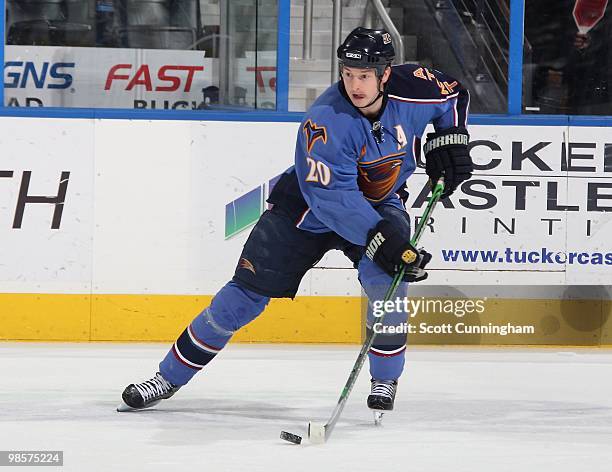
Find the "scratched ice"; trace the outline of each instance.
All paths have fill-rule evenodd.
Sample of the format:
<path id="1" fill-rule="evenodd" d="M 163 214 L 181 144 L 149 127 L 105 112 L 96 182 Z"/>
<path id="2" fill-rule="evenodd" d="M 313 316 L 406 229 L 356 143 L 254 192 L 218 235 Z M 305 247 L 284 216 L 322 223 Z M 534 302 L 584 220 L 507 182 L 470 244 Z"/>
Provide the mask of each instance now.
<path id="1" fill-rule="evenodd" d="M 358 350 L 357 346 L 260 346 L 230 345 L 210 366 L 170 400 L 153 410 L 136 413 L 115 413 L 123 386 L 152 376 L 167 344 L 64 344 L 0 343 L 0 450 L 64 450 L 64 471 L 157 471 L 190 470 L 213 471 L 334 471 L 513 472 L 612 471 L 612 350 L 577 350 L 409 348 L 406 367 L 399 389 L 395 412 L 386 415 L 383 427 L 375 427 L 364 402 L 369 388 L 368 372 L 363 372 L 329 444 L 296 446 L 279 440 L 281 429 L 304 435 L 308 420 L 327 420 Z"/>

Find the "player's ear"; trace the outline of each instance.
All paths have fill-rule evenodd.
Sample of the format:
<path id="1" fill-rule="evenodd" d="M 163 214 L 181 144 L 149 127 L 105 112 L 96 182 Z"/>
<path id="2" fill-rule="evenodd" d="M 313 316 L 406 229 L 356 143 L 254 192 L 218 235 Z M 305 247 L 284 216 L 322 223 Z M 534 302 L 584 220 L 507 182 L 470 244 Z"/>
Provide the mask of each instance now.
<path id="1" fill-rule="evenodd" d="M 381 84 L 385 84 L 388 81 L 391 74 L 391 67 L 386 67 L 381 79 Z"/>

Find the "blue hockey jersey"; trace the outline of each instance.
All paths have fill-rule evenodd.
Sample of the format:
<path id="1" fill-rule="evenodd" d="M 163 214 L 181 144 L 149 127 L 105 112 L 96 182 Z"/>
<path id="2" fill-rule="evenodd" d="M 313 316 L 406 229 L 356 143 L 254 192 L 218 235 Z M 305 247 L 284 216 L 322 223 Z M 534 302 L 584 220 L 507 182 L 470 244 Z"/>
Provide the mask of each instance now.
<path id="1" fill-rule="evenodd" d="M 298 228 L 316 233 L 333 231 L 354 244 L 365 245 L 368 232 L 382 219 L 374 208 L 378 205 L 387 204 L 403 207 L 398 193 L 415 169 L 421 146 L 421 137 L 428 123 L 432 122 L 436 130 L 459 126 L 466 127 L 469 102 L 469 93 L 458 81 L 438 71 L 410 64 L 392 67 L 392 73 L 385 89 L 383 108 L 376 119 L 368 119 L 350 102 L 340 82 L 329 87 L 315 102 L 308 111 L 299 128 L 295 153 L 295 166 L 286 172 L 295 172 L 301 193 L 306 205 L 296 222 Z"/>

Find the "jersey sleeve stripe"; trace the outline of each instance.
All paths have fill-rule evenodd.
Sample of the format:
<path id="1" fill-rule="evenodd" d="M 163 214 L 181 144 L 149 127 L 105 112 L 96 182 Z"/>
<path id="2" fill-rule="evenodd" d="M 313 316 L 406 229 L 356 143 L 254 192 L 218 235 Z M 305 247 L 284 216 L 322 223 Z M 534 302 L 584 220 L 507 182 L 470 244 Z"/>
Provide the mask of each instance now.
<path id="1" fill-rule="evenodd" d="M 303 222 L 307 215 L 310 211 L 310 208 L 307 208 L 304 212 L 299 220 L 296 224 L 296 228 L 300 229 L 300 226 Z"/>
<path id="2" fill-rule="evenodd" d="M 411 103 L 426 104 L 434 104 L 443 103 L 449 100 L 457 97 L 459 94 L 458 92 L 443 98 L 437 99 L 430 98 L 426 99 L 420 99 L 414 98 L 402 97 L 395 95 L 389 95 L 390 99 Z"/>
<path id="3" fill-rule="evenodd" d="M 470 100 L 471 96 L 470 95 L 469 90 L 466 90 L 467 94 L 467 101 L 465 109 L 464 118 L 464 122 L 463 126 L 467 128 L 467 120 L 469 112 Z"/>

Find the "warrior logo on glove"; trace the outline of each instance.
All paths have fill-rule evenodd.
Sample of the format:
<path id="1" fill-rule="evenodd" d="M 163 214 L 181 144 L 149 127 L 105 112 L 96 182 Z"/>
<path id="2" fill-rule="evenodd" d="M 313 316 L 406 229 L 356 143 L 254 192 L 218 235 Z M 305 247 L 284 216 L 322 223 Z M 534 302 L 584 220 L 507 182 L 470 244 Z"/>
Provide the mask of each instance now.
<path id="1" fill-rule="evenodd" d="M 366 254 L 369 259 L 374 260 L 374 256 L 376 252 L 379 247 L 385 240 L 384 236 L 379 232 L 373 236 L 369 242 L 366 250 Z"/>
<path id="2" fill-rule="evenodd" d="M 388 274 L 394 276 L 403 264 L 407 269 L 403 280 L 411 282 L 423 280 L 427 277 L 427 273 L 423 270 L 431 258 L 429 254 L 422 250 L 416 249 L 411 243 L 408 234 L 402 234 L 396 229 L 390 221 L 383 219 L 369 233 L 365 252 L 366 256 L 372 260 L 382 268 Z"/>
<path id="3" fill-rule="evenodd" d="M 386 240 L 386 239 L 381 232 L 378 232 L 371 237 L 371 238 L 366 249 L 366 253 L 367 257 L 374 261 L 376 253 L 379 248 Z M 415 262 L 417 258 L 417 253 L 411 249 L 406 249 L 401 255 L 402 261 L 406 264 L 411 264 Z"/>
<path id="4" fill-rule="evenodd" d="M 423 148 L 426 160 L 426 172 L 433 183 L 437 182 L 440 178 L 444 178 L 444 191 L 441 198 L 449 197 L 461 183 L 467 180 L 471 177 L 473 169 L 473 164 L 469 152 L 469 136 L 466 129 L 461 127 L 453 127 L 434 133 L 427 134 L 427 140 Z"/>

